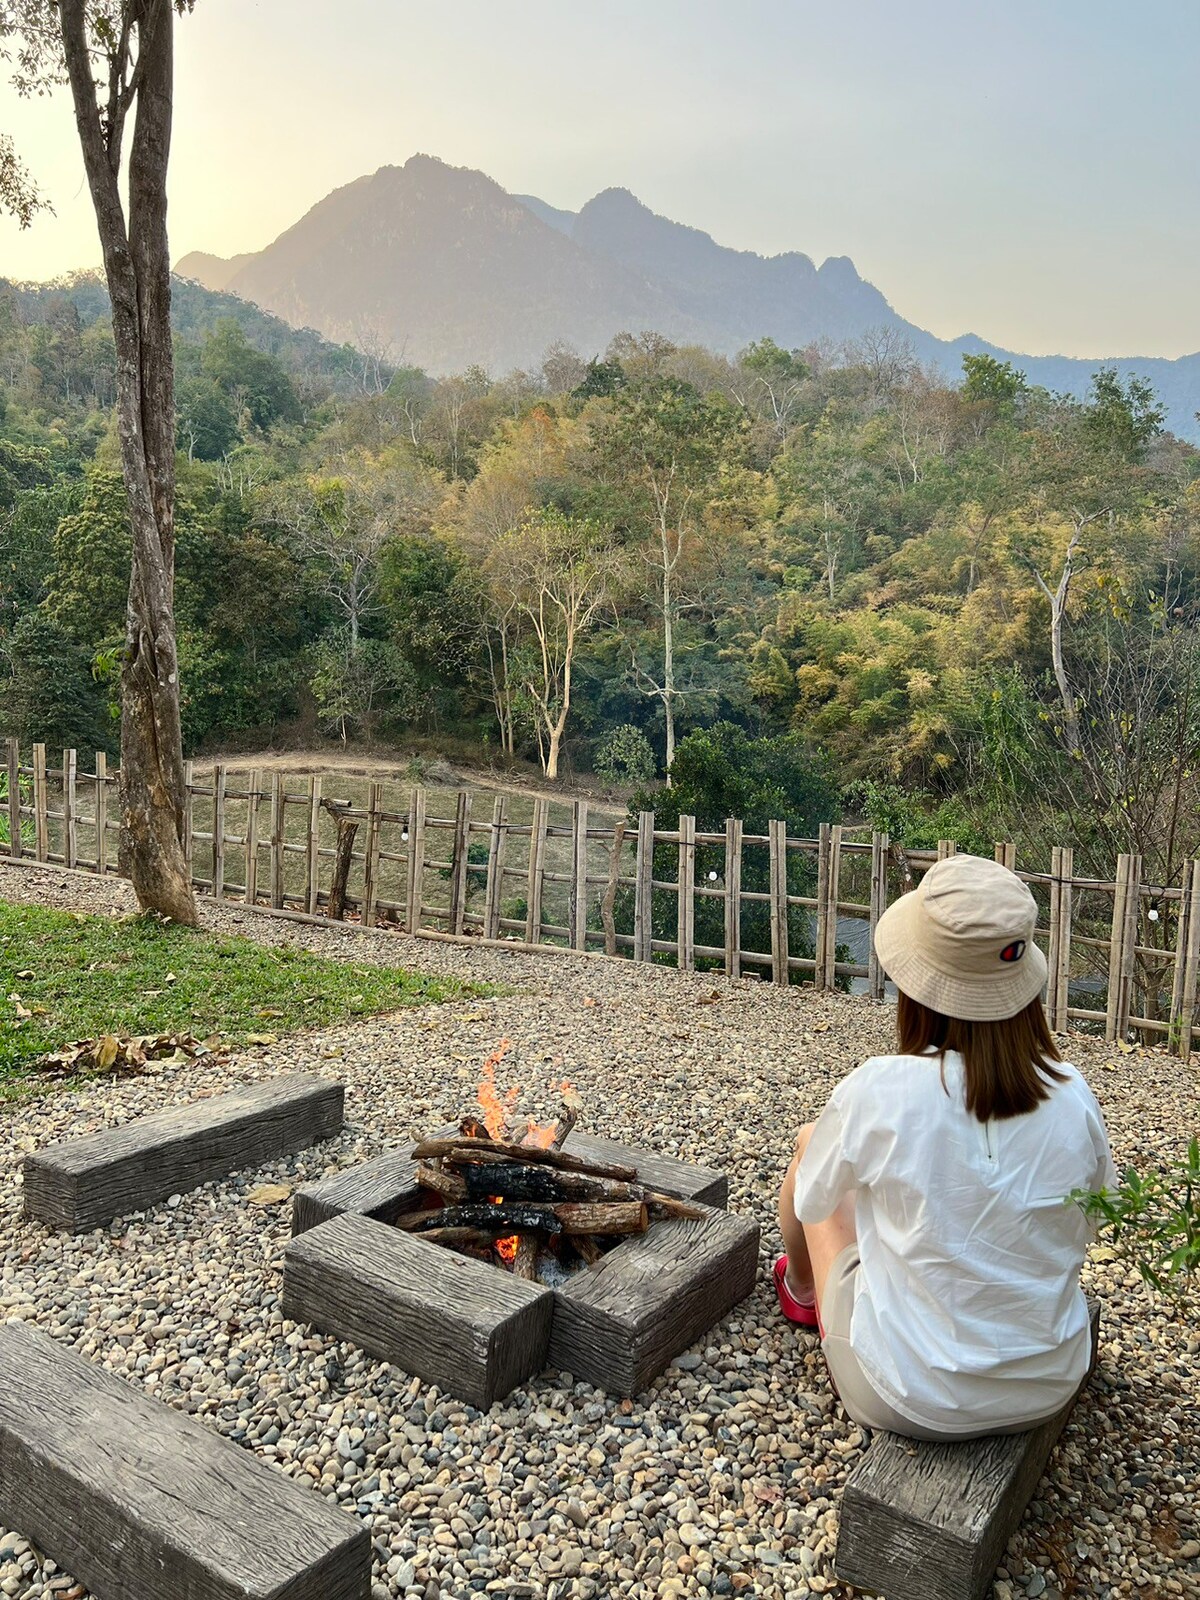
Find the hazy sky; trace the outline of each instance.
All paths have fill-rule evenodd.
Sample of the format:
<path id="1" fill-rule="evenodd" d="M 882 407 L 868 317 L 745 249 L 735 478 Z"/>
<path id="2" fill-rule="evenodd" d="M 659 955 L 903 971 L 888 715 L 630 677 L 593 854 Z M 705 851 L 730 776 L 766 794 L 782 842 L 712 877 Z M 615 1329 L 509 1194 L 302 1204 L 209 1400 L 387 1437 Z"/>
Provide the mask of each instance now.
<path id="1" fill-rule="evenodd" d="M 1024 353 L 1177 355 L 1200 348 L 1200 95 L 1200 5 L 1185 0 L 739 0 L 508 0 L 201 0 L 180 24 L 170 218 L 173 259 L 197 247 L 223 254 L 261 248 L 333 187 L 419 151 L 484 170 L 505 186 L 574 210 L 602 187 L 625 185 L 653 208 L 744 249 L 848 255 L 906 317 L 946 338 L 971 331 Z M 40 279 L 100 259 L 67 101 L 21 104 L 5 86 L 0 112 L 57 210 L 24 233 L 0 220 L 0 275 Z"/>

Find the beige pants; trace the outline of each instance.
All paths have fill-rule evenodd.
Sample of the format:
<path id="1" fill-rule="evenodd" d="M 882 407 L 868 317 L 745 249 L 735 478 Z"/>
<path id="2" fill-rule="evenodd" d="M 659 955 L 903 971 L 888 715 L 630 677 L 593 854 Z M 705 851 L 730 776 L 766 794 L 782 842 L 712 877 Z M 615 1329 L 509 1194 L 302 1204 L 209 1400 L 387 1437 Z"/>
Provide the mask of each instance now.
<path id="1" fill-rule="evenodd" d="M 830 1267 L 820 1308 L 823 1328 L 822 1347 L 835 1388 L 848 1415 L 861 1426 L 886 1431 L 921 1440 L 962 1440 L 967 1438 L 1024 1432 L 1039 1426 L 1039 1420 L 989 1427 L 985 1435 L 947 1435 L 928 1429 L 897 1412 L 872 1386 L 850 1344 L 849 1337 L 856 1282 L 860 1261 L 857 1243 L 852 1243 L 839 1252 Z"/>

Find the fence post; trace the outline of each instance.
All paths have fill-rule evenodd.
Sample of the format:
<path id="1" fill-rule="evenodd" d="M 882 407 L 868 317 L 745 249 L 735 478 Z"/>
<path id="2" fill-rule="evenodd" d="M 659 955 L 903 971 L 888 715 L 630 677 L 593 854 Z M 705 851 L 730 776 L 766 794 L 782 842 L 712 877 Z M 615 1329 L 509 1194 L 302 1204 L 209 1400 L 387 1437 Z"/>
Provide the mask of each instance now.
<path id="1" fill-rule="evenodd" d="M 639 812 L 636 864 L 634 930 L 634 960 L 647 961 L 652 959 L 653 928 L 652 923 L 652 879 L 655 813 L 651 811 Z"/>
<path id="2" fill-rule="evenodd" d="M 787 853 L 786 822 L 772 819 L 769 823 L 769 858 L 772 978 L 775 983 L 785 986 L 789 983 L 789 954 L 787 888 Z"/>
<path id="3" fill-rule="evenodd" d="M 882 999 L 884 995 L 884 973 L 875 948 L 875 930 L 887 904 L 887 865 L 889 846 L 888 834 L 875 831 L 872 836 L 871 881 L 870 896 L 868 966 L 868 991 L 871 998 Z"/>
<path id="4" fill-rule="evenodd" d="M 729 978 L 741 977 L 741 878 L 743 825 L 740 819 L 728 818 L 726 822 L 724 923 L 725 943 L 725 971 Z"/>
<path id="5" fill-rule="evenodd" d="M 251 769 L 248 779 L 247 814 L 245 845 L 245 903 L 251 907 L 257 903 L 258 849 L 258 816 L 261 782 L 261 773 L 256 769 Z"/>
<path id="6" fill-rule="evenodd" d="M 426 792 L 418 788 L 413 790 L 409 834 L 409 855 L 407 865 L 406 910 L 406 924 L 408 933 L 415 933 L 420 926 L 424 905 L 423 895 L 424 887 L 426 823 Z"/>
<path id="7" fill-rule="evenodd" d="M 33 792 L 35 839 L 35 857 L 40 862 L 46 862 L 49 853 L 48 844 L 46 749 L 45 744 L 35 744 L 33 758 Z"/>
<path id="8" fill-rule="evenodd" d="M 213 768 L 212 791 L 211 893 L 217 901 L 224 899 L 224 882 L 225 860 L 224 853 L 225 835 L 226 770 L 224 764 L 216 763 Z"/>
<path id="9" fill-rule="evenodd" d="M 1117 1020 L 1120 1007 L 1120 980 L 1124 939 L 1125 905 L 1128 893 L 1129 857 L 1121 853 L 1118 858 L 1114 888 L 1114 897 L 1109 948 L 1105 1039 L 1112 1043 L 1117 1037 Z"/>
<path id="10" fill-rule="evenodd" d="M 956 855 L 959 851 L 956 842 L 949 839 L 938 839 L 937 844 L 937 859 L 941 861 Z"/>
<path id="11" fill-rule="evenodd" d="M 310 915 L 315 915 L 319 906 L 320 847 L 319 843 L 322 785 L 322 778 L 315 774 L 310 780 L 307 833 L 305 907 Z"/>
<path id="12" fill-rule="evenodd" d="M 503 867 L 507 829 L 507 797 L 501 793 L 495 798 L 489 843 L 489 854 L 487 867 L 484 930 L 484 936 L 491 939 L 498 938 L 502 895 Z"/>
<path id="13" fill-rule="evenodd" d="M 814 969 L 813 980 L 815 988 L 822 990 L 826 988 L 826 963 L 828 923 L 828 894 L 830 851 L 830 824 L 821 822 L 818 829 L 816 930 L 814 944 Z"/>
<path id="14" fill-rule="evenodd" d="M 471 800 L 469 792 L 460 789 L 457 798 L 456 814 L 451 863 L 452 868 L 450 916 L 452 933 L 461 934 L 464 930 L 464 922 L 469 886 L 469 880 L 467 871 L 470 839 L 469 827 Z"/>
<path id="15" fill-rule="evenodd" d="M 9 852 L 11 858 L 19 860 L 22 855 L 20 791 L 19 744 L 15 738 L 7 737 L 6 742 L 8 786 Z"/>
<path id="16" fill-rule="evenodd" d="M 837 952 L 838 904 L 840 893 L 840 875 L 842 832 L 842 825 L 836 824 L 830 828 L 828 859 L 827 885 L 828 905 L 826 924 L 825 989 L 835 990 L 837 986 Z"/>
<path id="17" fill-rule="evenodd" d="M 607 882 L 601 903 L 601 918 L 605 936 L 605 955 L 615 957 L 618 953 L 615 913 L 616 900 L 619 888 L 620 858 L 627 830 L 627 823 L 623 819 L 614 826 Z"/>
<path id="18" fill-rule="evenodd" d="M 364 879 L 361 915 L 362 927 L 373 927 L 378 889 L 378 861 L 380 818 L 379 814 L 382 807 L 382 785 L 377 781 L 370 781 L 368 791 L 366 839 L 364 851 Z M 411 825 L 412 819 L 410 810 L 407 830 L 411 846 Z"/>
<path id="19" fill-rule="evenodd" d="M 573 803 L 572 818 L 572 863 L 569 922 L 572 947 L 579 951 L 585 950 L 588 912 L 587 879 L 587 849 L 588 803 L 579 799 Z"/>
<path id="20" fill-rule="evenodd" d="M 1016 847 L 1014 841 L 997 841 L 994 846 L 994 858 L 996 862 L 1005 866 L 1010 870 L 1015 871 L 1016 865 Z"/>
<path id="21" fill-rule="evenodd" d="M 286 794 L 281 772 L 276 768 L 271 774 L 270 898 L 272 907 L 279 910 L 284 907 L 284 851 Z"/>
<path id="22" fill-rule="evenodd" d="M 194 880 L 193 859 L 193 807 L 194 795 L 193 791 L 194 779 L 193 763 L 188 760 L 183 763 L 184 796 L 183 801 L 183 829 L 182 848 L 189 881 Z"/>
<path id="23" fill-rule="evenodd" d="M 107 792 L 108 786 L 107 757 L 105 752 L 99 751 L 95 753 L 95 785 L 94 816 L 96 836 L 96 869 L 98 874 L 103 876 L 107 871 Z"/>
<path id="24" fill-rule="evenodd" d="M 1048 1025 L 1054 1027 L 1058 1007 L 1057 990 L 1059 965 L 1058 958 L 1058 946 L 1060 934 L 1060 917 L 1062 862 L 1062 851 L 1060 846 L 1052 846 L 1051 853 L 1048 924 L 1046 1012 Z"/>
<path id="25" fill-rule="evenodd" d="M 62 751 L 63 815 L 63 846 L 64 864 L 68 867 L 75 867 L 78 859 L 78 846 L 76 804 L 77 752 L 73 747 Z"/>
<path id="26" fill-rule="evenodd" d="M 1071 950 L 1073 915 L 1073 846 L 1061 847 L 1058 912 L 1057 969 L 1055 977 L 1055 1011 L 1052 1024 L 1056 1032 L 1066 1032 L 1069 1022 L 1069 990 L 1071 967 Z"/>
<path id="27" fill-rule="evenodd" d="M 1194 860 L 1191 865 L 1187 949 L 1182 995 L 1181 1054 L 1185 1060 L 1189 1059 L 1192 1047 L 1193 1026 L 1197 997 L 1198 968 L 1200 968 L 1200 860 Z"/>
<path id="28" fill-rule="evenodd" d="M 543 877 L 549 802 L 540 795 L 535 800 L 531 825 L 527 877 L 526 943 L 535 946 L 540 943 L 544 881 Z"/>
<path id="29" fill-rule="evenodd" d="M 677 967 L 681 970 L 695 970 L 694 931 L 696 849 L 696 823 L 694 815 L 680 815 L 678 828 L 679 834 L 677 880 L 678 897 L 677 918 Z"/>

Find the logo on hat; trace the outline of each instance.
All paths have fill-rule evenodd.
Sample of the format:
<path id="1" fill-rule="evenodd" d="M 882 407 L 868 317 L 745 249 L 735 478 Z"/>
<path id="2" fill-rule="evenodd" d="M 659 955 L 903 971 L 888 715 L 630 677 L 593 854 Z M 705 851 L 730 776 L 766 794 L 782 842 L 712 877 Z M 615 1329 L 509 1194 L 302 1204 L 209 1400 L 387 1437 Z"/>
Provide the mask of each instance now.
<path id="1" fill-rule="evenodd" d="M 1000 960 L 1007 963 L 1014 963 L 1020 960 L 1024 954 L 1026 947 L 1026 941 L 1019 939 L 1011 942 L 1000 952 Z"/>

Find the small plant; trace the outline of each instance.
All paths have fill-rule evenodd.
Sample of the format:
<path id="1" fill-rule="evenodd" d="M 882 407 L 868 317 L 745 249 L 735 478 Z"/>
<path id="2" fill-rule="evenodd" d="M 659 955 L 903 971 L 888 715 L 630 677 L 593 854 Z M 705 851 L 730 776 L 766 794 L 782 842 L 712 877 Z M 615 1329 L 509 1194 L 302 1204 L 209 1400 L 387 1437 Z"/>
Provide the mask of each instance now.
<path id="1" fill-rule="evenodd" d="M 630 787 L 648 783 L 655 777 L 657 767 L 654 752 L 645 733 L 635 725 L 625 724 L 612 729 L 600 743 L 593 761 L 596 773 L 611 784 Z"/>
<path id="2" fill-rule="evenodd" d="M 1185 1157 L 1161 1172 L 1142 1174 L 1131 1168 L 1124 1173 L 1117 1191 L 1076 1191 L 1068 1198 L 1112 1237 L 1112 1258 L 1123 1259 L 1134 1265 L 1145 1282 L 1159 1292 L 1183 1299 L 1186 1283 L 1200 1268 L 1200 1139 L 1192 1138 Z"/>

